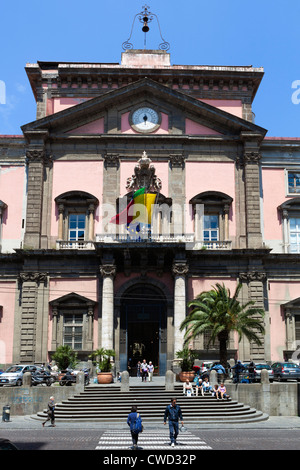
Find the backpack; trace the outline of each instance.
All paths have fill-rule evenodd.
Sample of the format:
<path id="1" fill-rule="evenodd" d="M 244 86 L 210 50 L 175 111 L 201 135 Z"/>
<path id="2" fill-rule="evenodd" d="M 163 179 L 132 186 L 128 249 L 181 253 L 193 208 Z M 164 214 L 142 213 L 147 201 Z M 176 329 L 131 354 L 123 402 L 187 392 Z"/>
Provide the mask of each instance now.
<path id="1" fill-rule="evenodd" d="M 132 431 L 136 434 L 144 431 L 143 430 L 142 420 L 139 413 L 138 412 L 135 422 L 133 424 Z"/>

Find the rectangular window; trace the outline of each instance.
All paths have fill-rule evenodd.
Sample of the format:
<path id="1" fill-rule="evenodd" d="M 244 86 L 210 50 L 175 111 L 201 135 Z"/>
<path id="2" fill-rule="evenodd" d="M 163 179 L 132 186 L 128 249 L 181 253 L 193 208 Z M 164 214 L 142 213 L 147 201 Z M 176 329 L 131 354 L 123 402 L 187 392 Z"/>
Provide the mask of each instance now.
<path id="1" fill-rule="evenodd" d="M 300 218 L 290 218 L 289 221 L 290 242 L 290 252 L 293 253 L 300 253 Z"/>
<path id="2" fill-rule="evenodd" d="M 203 240 L 206 241 L 218 241 L 219 239 L 219 219 L 218 215 L 204 215 L 204 221 Z"/>
<path id="3" fill-rule="evenodd" d="M 85 214 L 70 214 L 69 217 L 69 232 L 68 230 L 69 241 L 84 241 L 85 239 L 86 218 Z"/>
<path id="4" fill-rule="evenodd" d="M 296 194 L 300 193 L 300 172 L 288 171 L 288 193 L 291 194 Z"/>
<path id="5" fill-rule="evenodd" d="M 83 315 L 73 314 L 71 315 L 64 315 L 63 341 L 63 345 L 69 345 L 72 349 L 77 350 L 82 350 L 83 332 Z"/>

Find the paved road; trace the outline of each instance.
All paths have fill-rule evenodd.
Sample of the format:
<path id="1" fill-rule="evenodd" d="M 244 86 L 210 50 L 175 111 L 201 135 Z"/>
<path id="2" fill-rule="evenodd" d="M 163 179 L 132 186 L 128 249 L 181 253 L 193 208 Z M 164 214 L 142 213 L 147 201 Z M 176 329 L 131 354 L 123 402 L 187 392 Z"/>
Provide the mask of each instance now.
<path id="1" fill-rule="evenodd" d="M 131 443 L 129 430 L 126 424 L 118 428 L 97 423 L 74 423 L 58 422 L 55 428 L 47 426 L 43 429 L 40 421 L 34 420 L 29 417 L 12 417 L 12 422 L 0 422 L 0 437 L 9 439 L 17 445 L 20 450 L 100 450 L 96 455 L 101 456 L 101 451 L 113 451 L 117 449 L 124 450 L 123 447 L 130 447 Z M 264 422 L 240 425 L 226 425 L 220 426 L 214 425 L 202 427 L 200 423 L 192 428 L 188 428 L 187 432 L 179 435 L 178 440 L 181 448 L 177 447 L 175 451 L 198 451 L 205 455 L 209 455 L 205 451 L 216 450 L 300 450 L 300 418 L 296 417 L 291 418 L 275 417 Z M 162 425 L 148 426 L 140 440 L 140 446 L 150 451 L 170 450 L 168 442 L 168 430 Z"/>

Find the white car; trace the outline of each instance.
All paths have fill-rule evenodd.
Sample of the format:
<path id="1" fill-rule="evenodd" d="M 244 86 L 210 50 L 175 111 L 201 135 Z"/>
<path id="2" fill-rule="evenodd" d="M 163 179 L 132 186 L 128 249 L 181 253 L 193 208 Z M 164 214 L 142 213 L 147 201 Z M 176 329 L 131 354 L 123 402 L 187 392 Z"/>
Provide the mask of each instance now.
<path id="1" fill-rule="evenodd" d="M 40 368 L 34 365 L 22 364 L 20 365 L 15 365 L 11 366 L 4 372 L 0 375 L 0 386 L 9 385 L 18 386 L 22 386 L 23 380 L 23 374 L 26 372 L 35 372 L 40 369 Z"/>

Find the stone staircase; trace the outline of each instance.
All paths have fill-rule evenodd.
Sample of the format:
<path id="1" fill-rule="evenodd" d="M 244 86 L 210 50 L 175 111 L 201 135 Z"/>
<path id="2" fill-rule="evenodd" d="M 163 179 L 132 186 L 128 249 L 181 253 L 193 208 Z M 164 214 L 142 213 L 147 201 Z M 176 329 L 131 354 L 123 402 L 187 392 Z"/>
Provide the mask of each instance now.
<path id="1" fill-rule="evenodd" d="M 203 396 L 184 397 L 182 393 L 182 385 L 175 385 L 174 391 L 166 391 L 164 386 L 151 386 L 144 385 L 131 387 L 128 392 L 121 391 L 120 386 L 87 386 L 83 392 L 57 404 L 55 414 L 56 420 L 81 422 L 86 421 L 95 421 L 110 424 L 126 424 L 127 417 L 133 405 L 137 406 L 141 414 L 144 423 L 163 423 L 164 412 L 165 408 L 170 402 L 171 398 L 177 398 L 177 403 L 181 406 L 185 423 L 213 424 L 224 423 L 249 423 L 267 420 L 268 416 L 257 410 L 231 399 L 218 400 L 207 393 Z M 46 409 L 36 414 L 35 419 L 46 419 Z"/>

